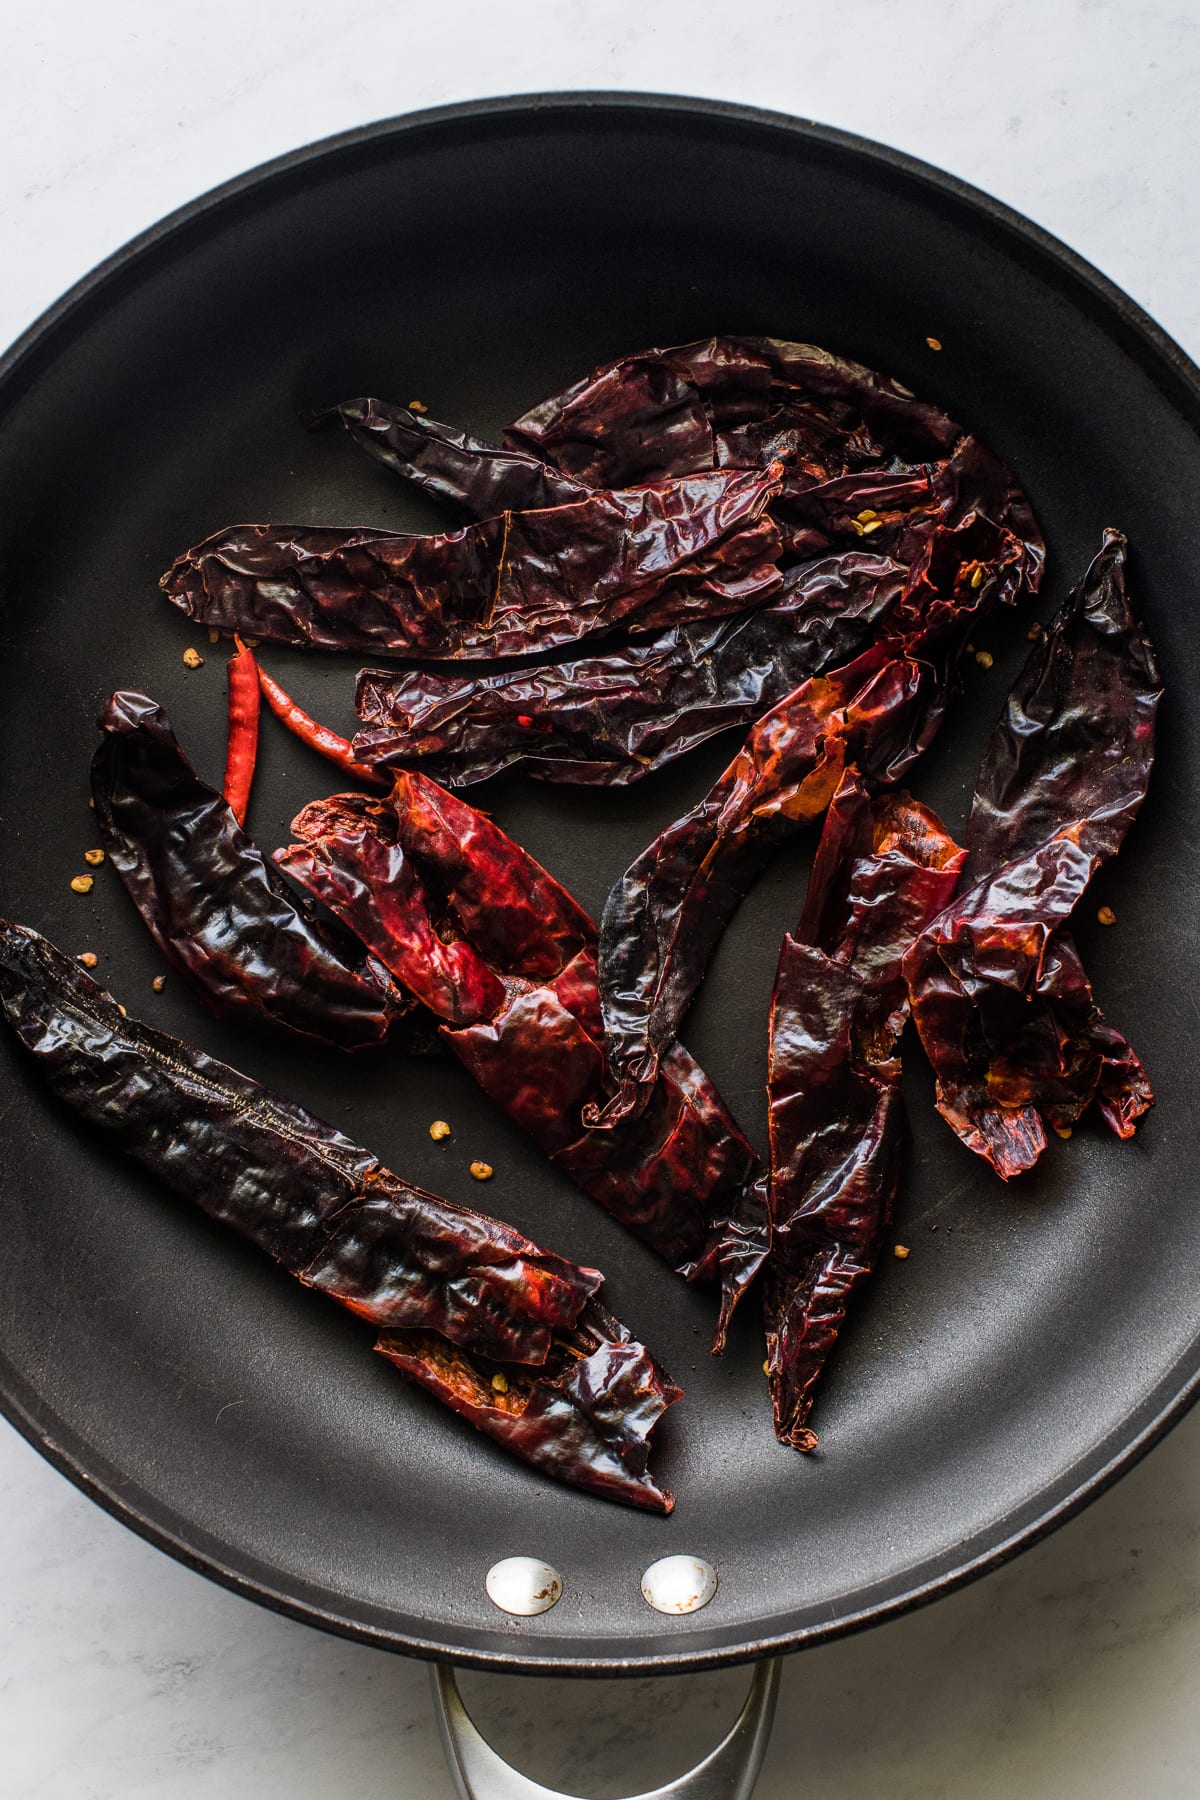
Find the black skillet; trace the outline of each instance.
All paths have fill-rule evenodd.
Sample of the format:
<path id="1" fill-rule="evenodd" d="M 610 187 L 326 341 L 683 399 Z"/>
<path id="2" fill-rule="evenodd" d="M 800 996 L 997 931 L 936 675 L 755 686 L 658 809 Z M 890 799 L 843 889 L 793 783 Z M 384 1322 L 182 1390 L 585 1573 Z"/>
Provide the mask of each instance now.
<path id="1" fill-rule="evenodd" d="M 1200 1218 L 1194 1176 L 1197 927 L 1191 881 L 1198 830 L 1196 534 L 1200 500 L 1200 377 L 1178 348 L 1092 269 L 997 203 L 890 150 L 801 122 L 710 103 L 590 94 L 472 104 L 373 126 L 291 155 L 188 206 L 79 285 L 28 334 L 0 368 L 2 910 L 101 960 L 99 972 L 127 1006 L 297 1096 L 417 1180 L 478 1205 L 469 1160 L 495 1164 L 485 1203 L 551 1245 L 608 1271 L 610 1302 L 657 1350 L 688 1393 L 662 1431 L 658 1467 L 679 1498 L 672 1519 L 636 1515 L 541 1480 L 394 1378 L 356 1324 L 98 1146 L 50 1104 L 6 1037 L 0 1141 L 0 1387 L 6 1415 L 65 1473 L 126 1523 L 195 1568 L 281 1611 L 382 1647 L 516 1671 L 681 1670 L 814 1643 L 927 1600 L 1012 1555 L 1103 1489 L 1191 1403 L 1200 1369 Z M 174 977 L 155 995 L 156 955 L 107 869 L 87 900 L 68 889 L 93 838 L 85 784 L 98 705 L 113 686 L 140 685 L 165 702 L 200 768 L 217 777 L 223 760 L 224 657 L 157 598 L 154 578 L 182 546 L 236 519 L 429 527 L 437 515 L 342 439 L 305 433 L 301 409 L 361 392 L 425 401 L 437 416 L 485 433 L 611 354 L 717 330 L 810 339 L 894 374 L 974 428 L 1019 471 L 1047 529 L 1052 603 L 1079 573 L 1110 523 L 1130 534 L 1135 587 L 1169 680 L 1158 778 L 1120 864 L 1088 899 L 1078 935 L 1104 1007 L 1146 1058 L 1160 1105 L 1132 1145 L 1084 1128 L 1007 1191 L 937 1120 L 917 1048 L 909 1056 L 914 1147 L 896 1229 L 913 1253 L 882 1268 L 846 1334 L 819 1403 L 820 1454 L 804 1460 L 773 1441 L 755 1319 L 745 1316 L 723 1362 L 708 1359 L 711 1296 L 687 1289 L 569 1187 L 450 1063 L 308 1055 L 217 1023 Z M 724 740 L 623 795 L 500 782 L 475 796 L 594 908 L 637 849 L 702 791 L 733 748 Z M 809 844 L 779 856 L 737 917 L 687 1028 L 687 1042 L 761 1137 L 765 1010 L 779 938 L 800 910 Z M 982 741 L 1025 649 L 1025 620 L 986 635 L 997 665 L 973 679 L 914 789 L 960 826 Z M 337 777 L 267 721 L 250 826 L 268 846 L 286 841 L 289 817 Z M 719 1569 L 717 1598 L 691 1618 L 660 1618 L 640 1598 L 640 1571 L 673 1550 L 703 1555 Z M 507 1554 L 543 1556 L 564 1574 L 565 1598 L 538 1619 L 508 1619 L 485 1598 L 484 1571 Z M 268 663 L 314 712 L 349 727 L 354 662 L 274 653 Z M 455 1126 L 448 1146 L 427 1137 L 435 1116 Z M 1115 930 L 1091 923 L 1101 900 L 1116 908 Z M 194 641 L 207 662 L 189 673 L 180 657 Z"/>

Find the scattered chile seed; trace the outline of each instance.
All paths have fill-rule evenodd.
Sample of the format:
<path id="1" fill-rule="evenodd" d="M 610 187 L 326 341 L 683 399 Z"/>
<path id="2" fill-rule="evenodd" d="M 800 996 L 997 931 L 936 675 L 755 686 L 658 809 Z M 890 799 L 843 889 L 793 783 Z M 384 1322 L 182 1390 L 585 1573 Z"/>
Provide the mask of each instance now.
<path id="1" fill-rule="evenodd" d="M 183 653 L 182 660 L 187 667 L 196 669 L 202 666 L 204 660 L 196 649 L 189 646 Z"/>
<path id="2" fill-rule="evenodd" d="M 1104 926 L 1113 926 L 1116 922 L 1116 915 L 1114 910 L 1108 905 L 1103 905 L 1098 909 L 1097 916 L 1098 922 Z"/>
<path id="3" fill-rule="evenodd" d="M 90 875 L 72 877 L 70 885 L 73 892 L 83 895 L 90 893 L 94 884 L 94 877 Z"/>
<path id="4" fill-rule="evenodd" d="M 1072 1128 L 1068 1126 L 1059 1127 L 1057 1125 L 1054 1129 L 1059 1138 L 1065 1141 L 1072 1137 Z"/>
<path id="5" fill-rule="evenodd" d="M 77 955 L 76 959 L 80 964 L 89 969 L 96 968 L 98 961 L 98 957 L 95 952 L 86 951 Z"/>
<path id="6" fill-rule="evenodd" d="M 975 655 L 975 660 L 978 666 L 985 670 L 990 669 L 993 665 L 994 659 L 992 653 L 986 650 L 978 650 Z"/>
<path id="7" fill-rule="evenodd" d="M 163 991 L 166 983 L 166 976 L 160 974 L 154 978 L 151 985 L 154 992 L 159 993 Z"/>
<path id="8" fill-rule="evenodd" d="M 105 853 L 103 849 L 99 848 L 85 850 L 84 857 L 85 862 L 92 866 L 99 866 L 105 861 Z"/>
<path id="9" fill-rule="evenodd" d="M 925 341 L 930 349 L 934 351 L 941 351 L 943 347 L 942 342 L 937 338 L 933 336 L 927 336 Z"/>
<path id="10" fill-rule="evenodd" d="M 500 1394 L 504 1394 L 508 1392 L 509 1388 L 509 1384 L 505 1375 L 501 1372 L 497 1371 L 491 1378 L 491 1386 L 494 1391 Z"/>
<path id="11" fill-rule="evenodd" d="M 428 413 L 428 408 L 425 403 L 418 399 L 414 400 L 410 400 L 408 404 L 408 409 L 413 412 L 420 413 Z"/>
<path id="12" fill-rule="evenodd" d="M 445 1120 L 434 1120 L 429 1127 L 429 1135 L 435 1142 L 448 1138 L 451 1134 L 451 1127 Z"/>
<path id="13" fill-rule="evenodd" d="M 492 1178 L 494 1171 L 492 1166 L 481 1160 L 475 1160 L 470 1165 L 470 1173 L 476 1180 L 485 1181 Z"/>
<path id="14" fill-rule="evenodd" d="M 895 1244 L 893 1250 L 893 1254 L 897 1259 L 904 1260 L 908 1258 L 910 1254 L 909 1248 L 902 1244 Z"/>
<path id="15" fill-rule="evenodd" d="M 220 631 L 214 627 L 210 627 L 208 631 L 208 641 L 213 645 L 219 644 L 220 639 Z"/>

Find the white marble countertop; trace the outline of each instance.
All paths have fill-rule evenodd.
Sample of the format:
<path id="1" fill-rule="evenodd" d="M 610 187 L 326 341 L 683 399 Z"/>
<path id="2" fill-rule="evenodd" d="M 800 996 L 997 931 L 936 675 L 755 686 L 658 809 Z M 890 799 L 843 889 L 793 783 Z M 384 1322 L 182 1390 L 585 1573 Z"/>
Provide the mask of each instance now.
<path id="1" fill-rule="evenodd" d="M 567 88 L 631 88 L 712 95 L 799 113 L 891 142 L 994 192 L 1069 242 L 1130 292 L 1192 353 L 1200 356 L 1199 153 L 1200 13 L 1160 0 L 853 0 L 834 6 L 746 0 L 732 9 L 701 0 L 495 0 L 419 8 L 404 0 L 345 0 L 334 10 L 296 0 L 214 0 L 182 10 L 147 0 L 7 0 L 0 78 L 0 337 L 7 341 L 101 257 L 195 193 L 292 146 L 383 115 L 474 95 Z M 758 1799 L 970 1800 L 1183 1800 L 1197 1793 L 1196 1667 L 1200 1662 L 1200 1418 L 1193 1417 L 1115 1490 L 1056 1536 L 997 1575 L 913 1617 L 791 1661 Z M 305 1800 L 363 1793 L 380 1800 L 451 1800 L 421 1665 L 346 1644 L 263 1612 L 194 1576 L 107 1519 L 0 1422 L 0 1800 Z M 665 1681 L 587 1684 L 466 1676 L 463 1691 L 496 1742 L 538 1779 L 599 1797 L 646 1787 L 690 1763 L 736 1708 L 744 1673 Z"/>

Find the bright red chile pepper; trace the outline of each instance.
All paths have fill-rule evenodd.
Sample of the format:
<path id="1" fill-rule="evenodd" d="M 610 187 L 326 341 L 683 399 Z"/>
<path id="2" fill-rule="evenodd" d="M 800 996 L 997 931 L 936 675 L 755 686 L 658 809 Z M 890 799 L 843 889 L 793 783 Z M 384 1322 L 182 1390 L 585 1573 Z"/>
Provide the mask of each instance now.
<path id="1" fill-rule="evenodd" d="M 377 770 L 357 760 L 350 742 L 332 729 L 321 724 L 298 705 L 262 666 L 257 665 L 256 683 L 272 712 L 296 737 L 347 773 L 371 787 L 385 787 L 391 784 Z"/>
<path id="2" fill-rule="evenodd" d="M 256 661 L 251 650 L 237 637 L 235 653 L 227 663 L 228 705 L 228 741 L 223 793 L 239 826 L 244 825 L 256 765 L 260 706 L 259 674 Z"/>

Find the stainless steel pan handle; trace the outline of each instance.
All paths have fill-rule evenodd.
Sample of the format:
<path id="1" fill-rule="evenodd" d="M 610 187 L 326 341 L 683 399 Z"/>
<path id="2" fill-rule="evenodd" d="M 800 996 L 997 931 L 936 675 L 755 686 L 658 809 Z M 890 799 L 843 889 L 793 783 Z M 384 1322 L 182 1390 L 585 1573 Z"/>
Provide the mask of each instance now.
<path id="1" fill-rule="evenodd" d="M 770 1659 L 757 1663 L 746 1703 L 728 1734 L 701 1763 L 673 1781 L 629 1800 L 750 1800 L 770 1736 L 778 1690 L 780 1660 Z M 437 1663 L 430 1668 L 435 1709 L 447 1762 L 453 1774 L 460 1800 L 567 1800 L 566 1796 L 537 1784 L 511 1767 L 482 1737 L 464 1708 L 452 1666 Z"/>

